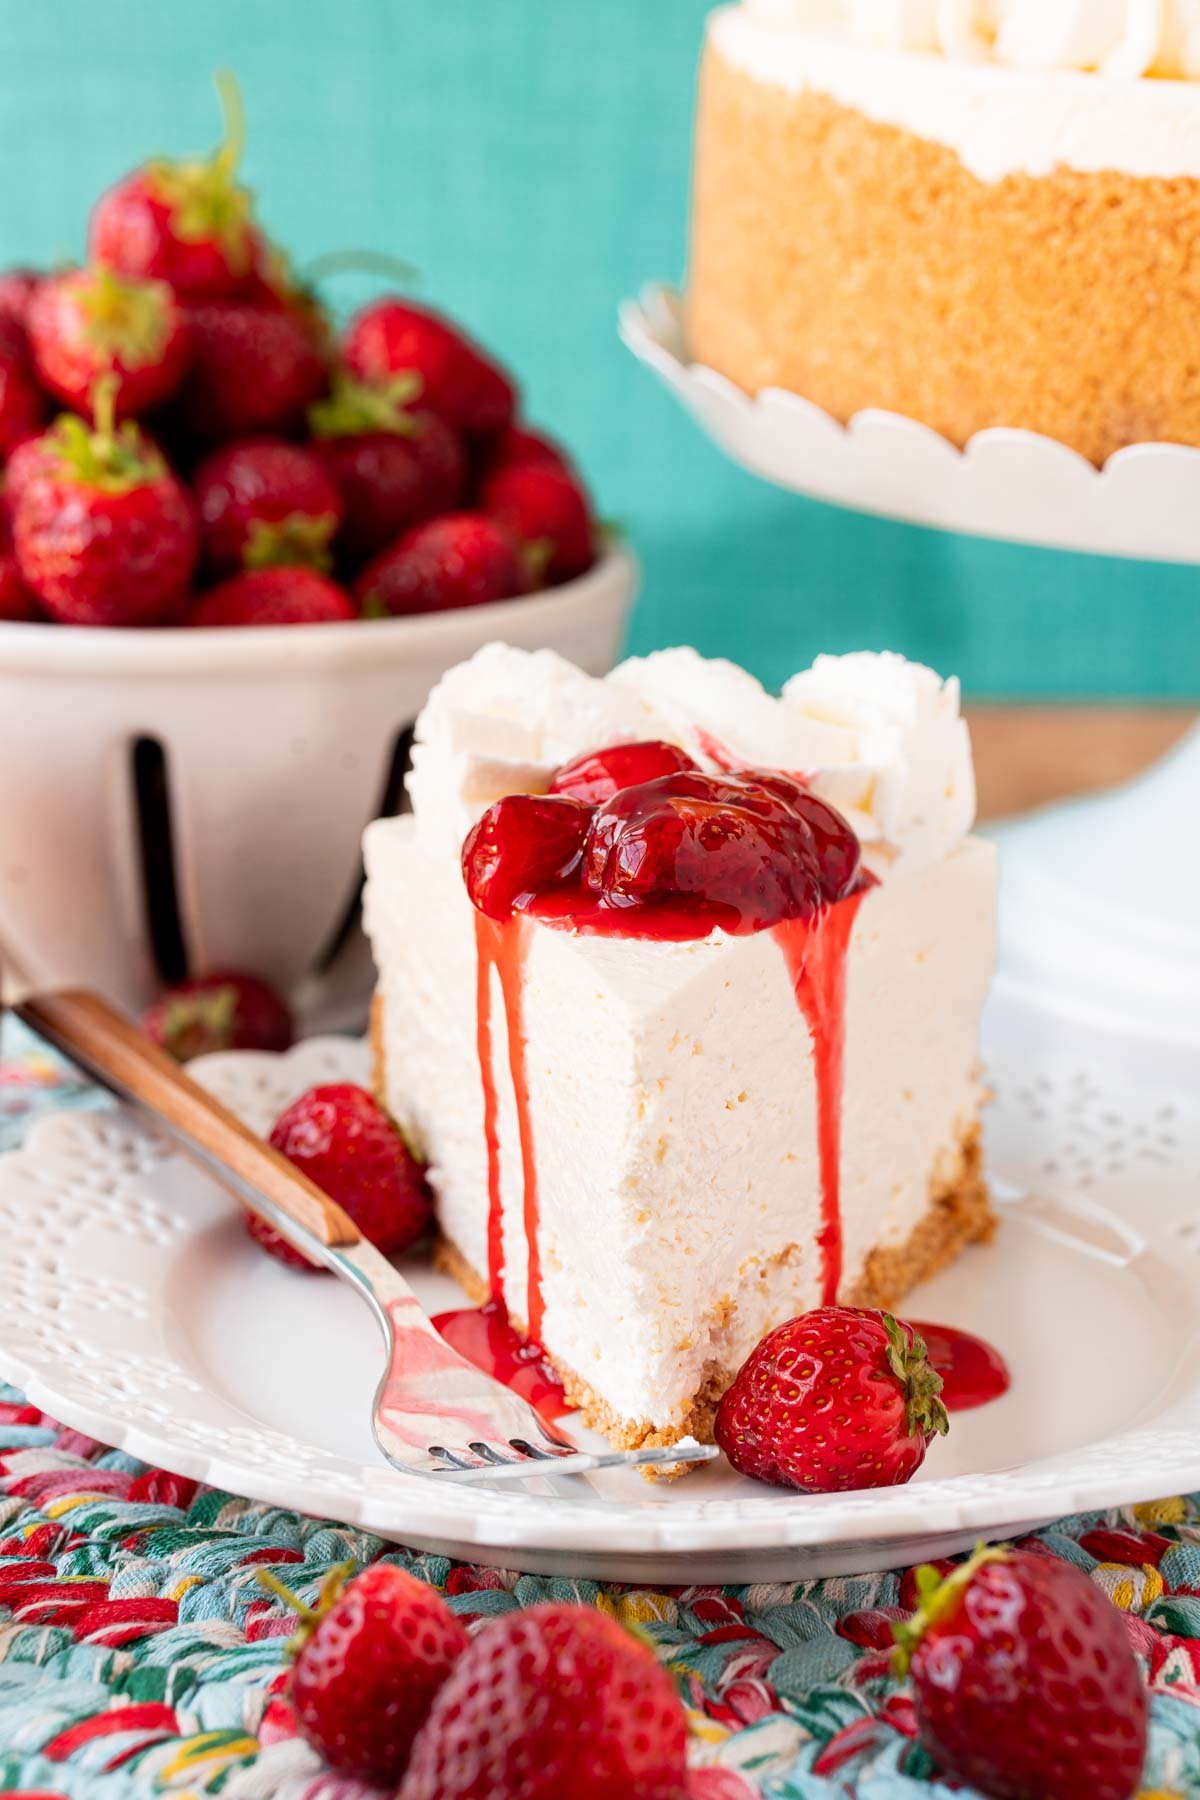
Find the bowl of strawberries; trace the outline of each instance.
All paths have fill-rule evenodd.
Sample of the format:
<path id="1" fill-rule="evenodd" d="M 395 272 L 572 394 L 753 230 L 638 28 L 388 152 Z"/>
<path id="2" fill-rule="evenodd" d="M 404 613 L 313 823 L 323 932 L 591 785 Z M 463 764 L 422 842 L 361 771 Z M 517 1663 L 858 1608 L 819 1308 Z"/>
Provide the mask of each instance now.
<path id="1" fill-rule="evenodd" d="M 356 923 L 360 833 L 372 817 L 400 806 L 414 719 L 439 675 L 489 640 L 550 647 L 600 673 L 616 659 L 637 585 L 631 554 L 598 525 L 580 473 L 560 445 L 523 421 L 513 377 L 442 312 L 396 292 L 365 305 L 340 328 L 265 235 L 237 171 L 241 117 L 233 94 L 228 140 L 207 160 L 148 162 L 101 195 L 90 218 L 86 264 L 60 273 L 0 273 L 0 870 L 0 946 L 19 979 L 40 985 L 86 980 L 128 1006 L 142 1005 L 164 983 L 219 966 L 252 969 L 286 992 L 334 993 L 365 981 Z"/>

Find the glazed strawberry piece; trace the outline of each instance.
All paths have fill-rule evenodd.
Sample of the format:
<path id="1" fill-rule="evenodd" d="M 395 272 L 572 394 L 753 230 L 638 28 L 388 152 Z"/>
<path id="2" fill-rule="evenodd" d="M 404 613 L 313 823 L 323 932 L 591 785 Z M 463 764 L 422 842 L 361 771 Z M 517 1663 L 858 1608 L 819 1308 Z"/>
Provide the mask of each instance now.
<path id="1" fill-rule="evenodd" d="M 1123 1617 L 1084 1571 L 1055 1557 L 1016 1550 L 983 1549 L 943 1580 L 932 1567 L 917 1571 L 920 1606 L 912 1621 L 897 1627 L 896 1672 L 911 1679 L 919 1740 L 945 1778 L 1004 1800 L 1132 1800 L 1141 1780 L 1147 1738 L 1148 1701 Z"/>
<path id="2" fill-rule="evenodd" d="M 413 397 L 420 406 L 437 413 L 462 432 L 485 434 L 501 431 L 511 420 L 515 407 L 515 388 L 505 373 L 467 336 L 434 311 L 397 299 L 383 299 L 363 309 L 351 320 L 343 340 L 343 357 L 351 372 L 367 382 L 386 382 L 398 376 L 416 376 L 420 384 Z"/>
<path id="3" fill-rule="evenodd" d="M 833 807 L 806 788 L 795 778 L 778 773 L 754 771 L 753 778 L 769 791 L 777 795 L 784 804 L 801 818 L 812 832 L 817 852 L 822 892 L 826 900 L 834 902 L 852 891 L 860 877 L 861 847 L 859 840 L 845 820 Z"/>
<path id="4" fill-rule="evenodd" d="M 343 515 L 342 496 L 319 459 L 311 450 L 276 439 L 260 439 L 236 444 L 215 452 L 194 472 L 193 487 L 200 522 L 202 558 L 212 574 L 228 574 L 237 570 L 292 565 L 328 569 L 332 562 L 332 542 Z"/>
<path id="5" fill-rule="evenodd" d="M 428 1230 L 433 1213 L 424 1171 L 391 1118 L 365 1089 L 346 1083 L 318 1085 L 297 1098 L 278 1118 L 269 1137 L 271 1143 L 345 1210 L 366 1238 L 383 1254 L 392 1257 L 408 1249 Z M 250 1235 L 279 1259 L 295 1266 L 313 1266 L 270 1226 L 248 1213 L 245 1220 Z"/>
<path id="6" fill-rule="evenodd" d="M 590 809 L 578 799 L 557 795 L 512 795 L 493 804 L 471 830 L 464 843 L 462 857 L 464 877 L 473 905 L 488 917 L 502 921 L 538 895 L 569 880 L 579 868 L 591 817 Z"/>
<path id="7" fill-rule="evenodd" d="M 153 278 L 165 282 L 181 297 L 192 301 L 233 297 L 252 272 L 258 239 L 250 194 L 236 179 L 244 138 L 244 122 L 239 98 L 232 80 L 217 78 L 227 124 L 226 140 L 208 160 L 152 160 L 110 188 L 95 205 L 89 229 L 89 249 L 93 260 L 129 276 Z"/>
<path id="8" fill-rule="evenodd" d="M 294 1027 L 290 1009 L 275 989 L 262 979 L 241 971 L 223 970 L 179 982 L 166 989 L 142 1016 L 142 1029 L 181 1063 L 196 1056 L 235 1049 L 280 1052 L 287 1050 L 293 1041 Z"/>
<path id="9" fill-rule="evenodd" d="M 177 400 L 182 427 L 200 442 L 213 445 L 266 434 L 291 435 L 300 433 L 307 409 L 325 389 L 327 374 L 324 357 L 302 319 L 289 312 L 233 302 L 213 302 L 184 309 L 190 345 L 190 368 Z"/>
<path id="10" fill-rule="evenodd" d="M 715 1424 L 716 1441 L 738 1471 L 761 1481 L 814 1493 L 830 1493 L 906 1483 L 923 1463 L 929 1441 L 949 1428 L 940 1397 L 941 1381 L 927 1360 L 924 1344 L 911 1327 L 882 1312 L 826 1305 L 780 1325 L 754 1348 L 721 1401 Z"/>
<path id="11" fill-rule="evenodd" d="M 467 463 L 461 440 L 452 427 L 434 413 L 411 411 L 406 403 L 416 384 L 403 376 L 385 385 L 362 383 L 342 374 L 335 378 L 331 395 L 310 408 L 310 423 L 316 436 L 313 448 L 343 496 L 345 511 L 339 546 L 352 564 L 369 559 L 415 524 L 453 509 L 460 503 L 466 487 Z"/>
<path id="12" fill-rule="evenodd" d="M 382 1787 L 395 1785 L 405 1770 L 413 1744 L 437 1694 L 468 1645 L 467 1630 L 433 1588 L 392 1564 L 379 1562 L 346 1583 L 346 1568 L 337 1569 L 325 1580 L 316 1609 L 307 1609 L 273 1575 L 265 1574 L 262 1582 L 301 1614 L 301 1627 L 290 1648 L 293 1659 L 287 1691 L 299 1728 L 330 1768 Z"/>
<path id="13" fill-rule="evenodd" d="M 524 463 L 498 470 L 484 481 L 480 501 L 482 510 L 502 524 L 523 547 L 531 572 L 540 585 L 555 585 L 582 575 L 592 566 L 596 557 L 596 536 L 587 495 L 574 475 L 547 463 L 535 464 Z"/>
<path id="14" fill-rule="evenodd" d="M 823 902 L 815 846 L 809 827 L 791 809 L 749 777 L 713 776 L 696 771 L 670 774 L 619 792 L 596 810 L 583 861 L 583 879 L 596 896 L 617 909 L 669 902 L 699 909 L 715 923 L 737 931 L 760 930 L 786 919 L 811 917 Z"/>
<path id="15" fill-rule="evenodd" d="M 518 1611 L 482 1627 L 441 1688 L 416 1743 L 397 1800 L 620 1800 L 683 1800 L 688 1723 L 673 1682 L 650 1648 L 596 1608 L 547 1604 Z"/>
<path id="16" fill-rule="evenodd" d="M 28 330 L 37 376 L 43 385 L 73 409 L 90 415 L 95 384 L 104 376 L 112 377 L 115 417 L 138 416 L 163 403 L 178 387 L 187 364 L 188 348 L 182 313 L 172 291 L 164 282 L 120 276 L 102 265 L 42 281 L 28 310 Z"/>
<path id="17" fill-rule="evenodd" d="M 228 579 L 201 596 L 186 622 L 200 628 L 216 628 L 347 623 L 360 617 L 347 591 L 316 570 L 300 567 L 276 567 L 248 571 Z"/>
<path id="18" fill-rule="evenodd" d="M 162 456 L 131 420 L 114 426 L 110 377 L 99 385 L 95 431 L 74 415 L 64 415 L 30 455 L 18 491 L 13 518 L 13 540 L 21 576 L 49 614 L 63 624 L 146 627 L 172 618 L 192 576 L 197 548 L 196 519 L 189 495 L 167 468 Z"/>
<path id="19" fill-rule="evenodd" d="M 450 514 L 413 528 L 377 557 L 358 578 L 354 588 L 367 616 L 405 615 L 458 609 L 518 596 L 527 590 L 527 581 L 516 544 L 502 527 L 478 513 Z"/>
<path id="20" fill-rule="evenodd" d="M 623 789 L 675 773 L 696 770 L 697 766 L 688 755 L 676 746 L 659 740 L 647 740 L 613 746 L 583 755 L 560 767 L 550 785 L 550 793 L 569 795 L 593 806 L 603 803 Z"/>
<path id="21" fill-rule="evenodd" d="M 0 456 L 8 456 L 27 439 L 39 432 L 47 416 L 47 401 L 36 379 L 25 333 L 22 327 L 10 318 L 0 317 Z"/>

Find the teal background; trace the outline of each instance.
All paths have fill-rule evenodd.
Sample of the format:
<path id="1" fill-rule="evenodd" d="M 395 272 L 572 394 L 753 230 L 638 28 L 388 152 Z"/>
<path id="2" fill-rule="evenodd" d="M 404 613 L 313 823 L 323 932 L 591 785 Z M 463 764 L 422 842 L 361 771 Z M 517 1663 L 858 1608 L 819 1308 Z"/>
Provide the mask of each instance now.
<path id="1" fill-rule="evenodd" d="M 737 657 L 776 681 L 821 649 L 893 646 L 959 674 L 974 694 L 1191 696 L 1200 694 L 1200 570 L 1034 551 L 941 535 L 841 512 L 766 487 L 726 463 L 616 340 L 615 307 L 649 277 L 679 278 L 684 262 L 693 75 L 707 0 L 109 0 L 0 0 L 0 260 L 78 256 L 88 207 L 99 188 L 150 151 L 200 151 L 218 135 L 211 70 L 227 62 L 239 75 L 251 121 L 247 170 L 269 229 L 303 260 L 333 247 L 389 249 L 421 268 L 424 294 L 456 311 L 520 372 L 531 413 L 576 447 L 605 514 L 624 525 L 644 560 L 647 586 L 634 630 L 635 647 L 684 640 Z M 350 304 L 363 290 L 346 278 L 328 291 Z"/>

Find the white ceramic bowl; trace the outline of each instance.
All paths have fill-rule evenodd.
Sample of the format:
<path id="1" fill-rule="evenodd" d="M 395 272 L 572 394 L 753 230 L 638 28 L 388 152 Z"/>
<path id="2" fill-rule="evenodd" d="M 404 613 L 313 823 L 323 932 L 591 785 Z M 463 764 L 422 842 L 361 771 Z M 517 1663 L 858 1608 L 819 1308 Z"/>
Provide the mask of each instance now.
<path id="1" fill-rule="evenodd" d="M 360 1000 L 367 980 L 355 918 L 361 832 L 373 816 L 396 807 L 413 723 L 431 687 L 446 670 L 491 640 L 555 649 L 595 674 L 607 671 L 618 653 L 639 576 L 629 552 L 614 547 L 586 576 L 543 594 L 445 614 L 345 625 L 193 631 L 111 631 L 0 623 L 0 941 L 9 975 L 22 985 L 92 984 L 124 1006 L 137 1008 L 183 969 L 244 968 L 269 978 L 325 1020 Z"/>

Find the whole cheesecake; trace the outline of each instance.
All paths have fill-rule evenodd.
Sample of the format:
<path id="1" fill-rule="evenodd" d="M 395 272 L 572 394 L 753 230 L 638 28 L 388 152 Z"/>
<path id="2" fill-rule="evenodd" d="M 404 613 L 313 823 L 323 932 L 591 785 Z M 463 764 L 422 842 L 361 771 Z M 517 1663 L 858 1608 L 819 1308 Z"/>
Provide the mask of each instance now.
<path id="1" fill-rule="evenodd" d="M 715 1402 L 755 1343 L 775 1324 L 823 1301 L 889 1305 L 993 1225 L 980 1165 L 977 1030 L 994 956 L 995 861 L 992 846 L 972 836 L 974 780 L 956 684 L 892 655 L 821 658 L 773 698 L 746 672 L 681 649 L 632 660 L 598 680 L 553 655 L 495 646 L 450 672 L 434 691 L 417 725 L 407 815 L 368 828 L 365 918 L 377 965 L 376 1074 L 383 1100 L 428 1157 L 445 1263 L 476 1300 L 495 1299 L 544 1349 L 588 1419 L 624 1447 L 710 1435 Z"/>
<path id="2" fill-rule="evenodd" d="M 689 354 L 753 393 L 770 386 L 795 391 L 844 422 L 862 408 L 884 408 L 921 421 L 959 445 L 983 427 L 1024 427 L 1063 441 L 1097 464 L 1128 443 L 1157 440 L 1200 446 L 1200 14 L 1190 0 L 745 0 L 711 14 L 701 74 L 686 315 Z"/>

